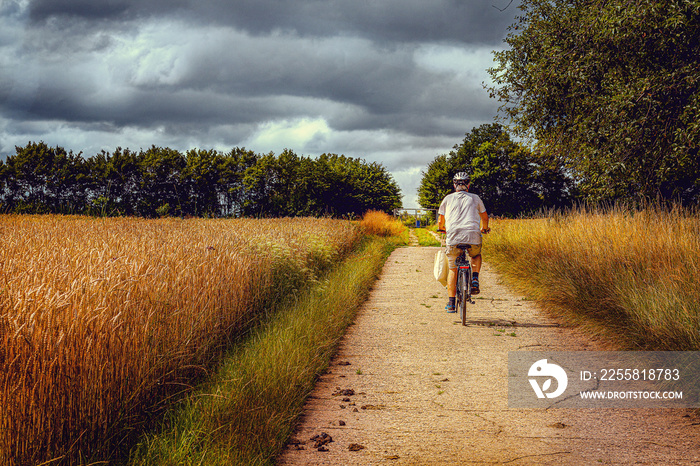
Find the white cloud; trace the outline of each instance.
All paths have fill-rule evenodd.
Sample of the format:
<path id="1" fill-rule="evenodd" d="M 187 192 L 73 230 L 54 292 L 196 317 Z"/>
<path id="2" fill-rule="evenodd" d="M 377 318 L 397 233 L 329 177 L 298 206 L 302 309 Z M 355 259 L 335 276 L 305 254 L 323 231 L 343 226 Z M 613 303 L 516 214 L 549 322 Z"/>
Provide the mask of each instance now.
<path id="1" fill-rule="evenodd" d="M 490 84 L 492 79 L 486 70 L 494 65 L 493 56 L 493 47 L 466 48 L 464 44 L 456 45 L 432 44 L 423 44 L 415 50 L 413 58 L 416 64 L 424 69 L 440 73 L 454 74 L 458 79 L 468 80 L 472 87 L 481 87 L 482 82 Z"/>
<path id="2" fill-rule="evenodd" d="M 392 174 L 394 178 L 402 189 L 403 199 L 403 208 L 420 208 L 418 201 L 417 190 L 420 184 L 421 178 L 421 172 L 423 167 L 416 166 L 400 170 L 394 171 Z"/>
<path id="3" fill-rule="evenodd" d="M 265 153 L 271 151 L 279 154 L 283 149 L 288 148 L 296 151 L 296 148 L 304 148 L 313 142 L 317 142 L 326 138 L 332 132 L 323 118 L 299 118 L 299 119 L 268 122 L 261 124 L 259 128 L 248 140 L 244 141 L 243 145 L 257 152 Z"/>

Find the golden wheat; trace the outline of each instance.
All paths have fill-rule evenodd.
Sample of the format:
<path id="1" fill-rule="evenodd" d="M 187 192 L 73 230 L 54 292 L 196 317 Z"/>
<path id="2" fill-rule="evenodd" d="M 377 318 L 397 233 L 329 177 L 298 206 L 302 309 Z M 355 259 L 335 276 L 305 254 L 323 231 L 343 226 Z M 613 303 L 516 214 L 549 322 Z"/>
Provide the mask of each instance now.
<path id="1" fill-rule="evenodd" d="M 276 299 L 315 278 L 315 274 L 350 249 L 358 241 L 358 229 L 348 222 L 304 219 L 257 220 L 99 219 L 53 216 L 1 216 L 0 221 L 0 442 L 1 464 L 34 464 L 56 458 L 90 457 L 99 448 L 111 449 L 123 442 L 122 434 L 138 427 L 166 404 L 168 398 L 187 388 L 193 378 L 203 373 L 225 344 Z"/>

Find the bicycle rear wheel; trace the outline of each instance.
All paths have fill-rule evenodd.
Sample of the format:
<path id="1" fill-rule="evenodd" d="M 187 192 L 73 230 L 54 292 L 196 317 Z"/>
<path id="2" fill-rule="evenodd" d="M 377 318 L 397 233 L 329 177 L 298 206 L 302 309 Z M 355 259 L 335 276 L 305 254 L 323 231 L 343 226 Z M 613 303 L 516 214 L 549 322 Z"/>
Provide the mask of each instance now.
<path id="1" fill-rule="evenodd" d="M 459 311 L 463 327 L 467 325 L 467 303 L 471 301 L 470 274 L 470 269 L 466 268 L 459 268 L 459 276 L 458 285 L 459 287 L 458 294 L 461 295 L 461 300 L 459 304 Z"/>
<path id="2" fill-rule="evenodd" d="M 456 288 L 455 303 L 455 309 L 457 310 L 461 309 L 461 303 L 463 299 L 461 293 L 461 286 L 460 281 L 462 277 L 461 276 L 458 269 L 457 274 Z"/>

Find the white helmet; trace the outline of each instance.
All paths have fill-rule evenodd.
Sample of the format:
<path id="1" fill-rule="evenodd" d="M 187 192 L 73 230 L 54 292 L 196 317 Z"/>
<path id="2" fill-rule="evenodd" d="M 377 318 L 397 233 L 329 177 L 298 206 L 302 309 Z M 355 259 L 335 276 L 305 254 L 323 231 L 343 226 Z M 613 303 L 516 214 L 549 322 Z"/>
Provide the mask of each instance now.
<path id="1" fill-rule="evenodd" d="M 462 184 L 467 185 L 469 182 L 469 175 L 465 172 L 459 172 L 454 175 L 453 179 L 453 183 L 456 184 Z"/>

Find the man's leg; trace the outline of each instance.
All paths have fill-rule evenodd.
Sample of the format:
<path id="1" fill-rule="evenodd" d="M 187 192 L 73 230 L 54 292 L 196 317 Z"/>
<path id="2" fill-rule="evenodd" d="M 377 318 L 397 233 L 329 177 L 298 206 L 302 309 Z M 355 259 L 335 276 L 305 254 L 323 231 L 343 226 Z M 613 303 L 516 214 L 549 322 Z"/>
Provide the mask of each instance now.
<path id="1" fill-rule="evenodd" d="M 479 294 L 480 290 L 479 281 L 479 274 L 482 264 L 481 245 L 475 245 L 470 248 L 470 252 L 472 268 L 472 277 L 471 290 L 473 295 Z"/>
<path id="2" fill-rule="evenodd" d="M 446 253 L 448 260 L 448 264 L 449 270 L 447 279 L 448 299 L 448 303 L 445 309 L 450 313 L 455 312 L 455 303 L 456 289 L 457 273 L 456 258 L 462 252 L 457 248 L 449 247 L 446 249 Z"/>
<path id="3" fill-rule="evenodd" d="M 472 264 L 472 276 L 471 291 L 472 295 L 480 294 L 479 278 L 479 274 L 481 266 L 482 260 L 481 254 L 477 256 L 472 258 L 471 262 Z"/>
<path id="4" fill-rule="evenodd" d="M 448 298 L 448 303 L 445 308 L 448 313 L 452 313 L 456 312 L 455 302 L 456 290 L 457 272 L 457 268 L 450 268 L 448 274 L 447 280 Z"/>
<path id="5" fill-rule="evenodd" d="M 478 273 L 479 273 L 481 268 L 482 262 L 482 257 L 480 253 L 477 257 L 472 257 L 471 261 L 472 267 L 473 272 Z"/>
<path id="6" fill-rule="evenodd" d="M 453 298 L 456 296 L 457 269 L 458 268 L 449 269 L 447 281 L 448 297 Z"/>

